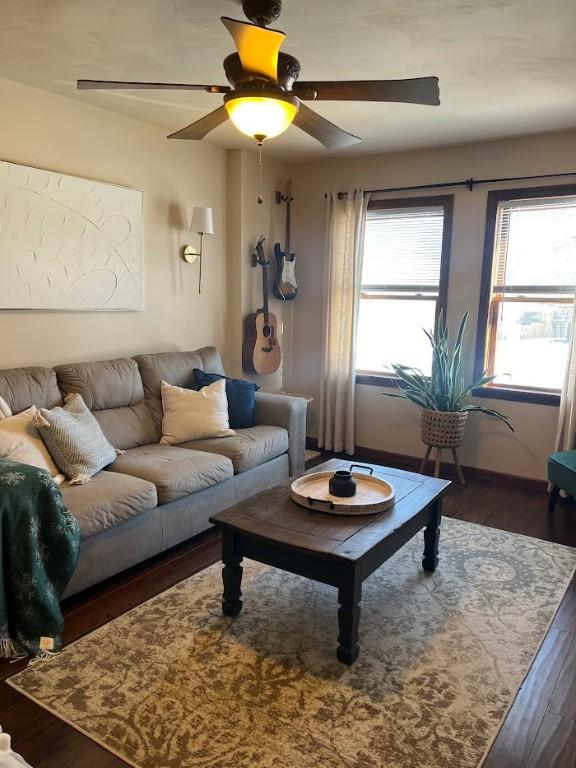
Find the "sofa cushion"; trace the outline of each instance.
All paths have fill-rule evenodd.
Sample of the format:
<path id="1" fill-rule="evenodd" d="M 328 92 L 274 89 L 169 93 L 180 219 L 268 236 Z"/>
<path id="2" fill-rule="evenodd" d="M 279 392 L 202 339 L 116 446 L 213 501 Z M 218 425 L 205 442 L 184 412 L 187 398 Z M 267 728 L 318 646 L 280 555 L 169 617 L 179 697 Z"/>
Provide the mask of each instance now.
<path id="1" fill-rule="evenodd" d="M 165 504 L 227 480 L 233 476 L 233 466 L 230 460 L 224 456 L 172 446 L 153 444 L 128 450 L 118 458 L 107 470 L 138 477 L 153 483 L 157 490 L 159 504 Z"/>
<path id="2" fill-rule="evenodd" d="M 144 390 L 137 363 L 128 357 L 113 360 L 85 363 L 76 363 L 59 366 L 55 369 L 59 386 L 65 394 L 78 393 L 95 416 L 108 440 L 117 448 L 122 449 L 135 447 L 158 441 L 160 435 L 144 398 Z"/>
<path id="3" fill-rule="evenodd" d="M 288 451 L 289 443 L 287 431 L 283 428 L 271 426 L 256 426 L 251 428 L 236 431 L 236 436 L 191 441 L 180 446 L 198 451 L 206 451 L 228 457 L 231 461 L 237 474 L 248 470 L 280 455 Z"/>
<path id="4" fill-rule="evenodd" d="M 157 505 L 157 495 L 155 486 L 151 483 L 135 477 L 103 471 L 94 476 L 88 485 L 68 485 L 60 486 L 64 503 L 78 520 L 82 538 L 87 538 L 117 525 L 150 509 Z"/>
<path id="5" fill-rule="evenodd" d="M 76 393 L 81 395 L 88 408 L 92 411 L 134 405 L 144 399 L 144 393 L 143 386 L 136 362 L 129 358 L 83 363 L 76 363 L 58 366 L 55 368 L 59 385 L 65 393 Z"/>
<path id="6" fill-rule="evenodd" d="M 161 399 L 161 382 L 165 381 L 172 385 L 187 388 L 194 388 L 194 368 L 221 374 L 224 374 L 222 363 L 218 350 L 214 347 L 205 347 L 194 351 L 181 351 L 139 355 L 134 358 L 138 365 L 143 382 L 146 399 L 156 422 L 157 429 L 161 430 L 162 419 L 163 415 Z"/>
<path id="7" fill-rule="evenodd" d="M 16 414 L 27 409 L 32 406 L 51 408 L 62 404 L 62 398 L 57 382 L 55 371 L 49 368 L 37 367 L 19 368 L 0 370 L 0 395 L 6 402 L 12 413 Z"/>

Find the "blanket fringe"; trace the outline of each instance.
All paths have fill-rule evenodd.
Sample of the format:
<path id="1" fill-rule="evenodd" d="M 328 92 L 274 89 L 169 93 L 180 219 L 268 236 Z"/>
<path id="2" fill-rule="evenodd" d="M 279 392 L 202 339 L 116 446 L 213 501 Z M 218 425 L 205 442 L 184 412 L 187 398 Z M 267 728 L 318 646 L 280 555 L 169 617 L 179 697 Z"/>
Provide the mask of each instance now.
<path id="1" fill-rule="evenodd" d="M 16 659 L 22 657 L 22 652 L 19 648 L 17 644 L 10 638 L 2 638 L 0 641 L 0 658 L 11 659 Z"/>
<path id="2" fill-rule="evenodd" d="M 36 656 L 30 659 L 27 666 L 29 667 L 41 662 L 46 662 L 51 660 L 58 656 L 61 652 L 54 652 L 43 650 Z"/>

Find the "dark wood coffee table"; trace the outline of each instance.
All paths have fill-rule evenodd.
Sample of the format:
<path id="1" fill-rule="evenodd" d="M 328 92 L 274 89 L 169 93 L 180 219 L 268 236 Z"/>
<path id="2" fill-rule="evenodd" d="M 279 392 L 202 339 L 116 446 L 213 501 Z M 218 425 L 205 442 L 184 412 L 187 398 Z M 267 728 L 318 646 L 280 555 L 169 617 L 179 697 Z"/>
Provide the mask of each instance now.
<path id="1" fill-rule="evenodd" d="M 241 594 L 242 558 L 246 557 L 338 588 L 338 618 L 339 628 L 337 656 L 340 661 L 351 665 L 359 655 L 358 637 L 362 582 L 420 530 L 424 528 L 424 554 L 422 562 L 424 570 L 433 572 L 437 566 L 441 513 L 441 499 L 451 482 L 414 473 L 370 464 L 375 474 L 393 484 L 396 492 L 395 505 L 388 511 L 375 515 L 345 517 L 307 510 L 293 502 L 290 496 L 291 480 L 285 481 L 211 517 L 210 521 L 222 529 L 223 592 L 222 609 L 227 616 L 238 616 L 242 607 Z M 314 468 L 311 472 L 333 470 L 349 466 L 350 462 L 334 459 Z"/>

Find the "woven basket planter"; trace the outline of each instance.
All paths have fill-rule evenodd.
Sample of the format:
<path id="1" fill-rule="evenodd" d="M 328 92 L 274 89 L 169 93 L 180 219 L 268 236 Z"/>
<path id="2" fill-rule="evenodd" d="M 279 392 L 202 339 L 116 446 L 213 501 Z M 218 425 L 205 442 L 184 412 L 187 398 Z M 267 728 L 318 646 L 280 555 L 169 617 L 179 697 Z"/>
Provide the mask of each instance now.
<path id="1" fill-rule="evenodd" d="M 421 417 L 421 433 L 422 441 L 428 446 L 439 448 L 457 448 L 462 444 L 468 413 L 466 412 L 447 412 L 423 409 Z"/>

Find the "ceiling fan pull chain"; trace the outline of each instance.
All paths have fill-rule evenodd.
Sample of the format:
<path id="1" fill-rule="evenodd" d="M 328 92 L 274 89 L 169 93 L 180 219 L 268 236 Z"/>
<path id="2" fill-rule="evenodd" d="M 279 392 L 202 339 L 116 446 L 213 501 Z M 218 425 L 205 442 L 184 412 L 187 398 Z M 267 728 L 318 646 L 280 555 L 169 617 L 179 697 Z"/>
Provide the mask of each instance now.
<path id="1" fill-rule="evenodd" d="M 259 177 L 258 196 L 257 200 L 260 205 L 263 203 L 262 190 L 262 152 L 263 142 L 258 140 L 258 169 Z"/>

